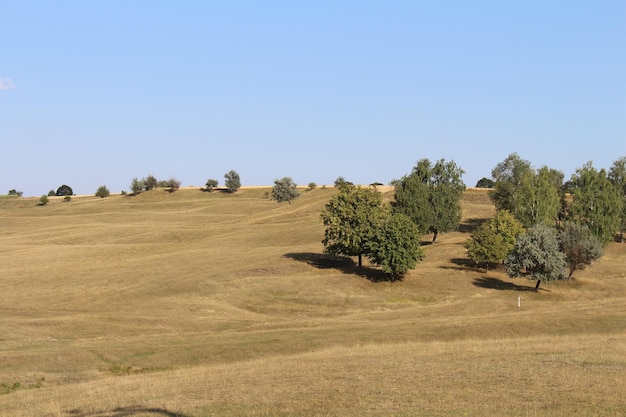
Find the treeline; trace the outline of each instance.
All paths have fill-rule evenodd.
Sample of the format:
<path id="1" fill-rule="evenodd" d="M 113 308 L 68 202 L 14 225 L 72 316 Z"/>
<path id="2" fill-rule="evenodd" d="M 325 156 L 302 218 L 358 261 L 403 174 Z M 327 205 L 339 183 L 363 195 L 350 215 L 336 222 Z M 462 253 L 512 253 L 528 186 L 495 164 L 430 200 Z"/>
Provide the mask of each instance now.
<path id="1" fill-rule="evenodd" d="M 466 243 L 468 255 L 477 265 L 487 268 L 502 265 L 511 277 L 525 276 L 537 281 L 536 288 L 544 281 L 569 278 L 578 269 L 584 268 L 602 255 L 602 248 L 612 240 L 623 241 L 623 232 L 626 227 L 626 156 L 616 160 L 609 170 L 597 169 L 589 162 L 578 169 L 567 182 L 563 173 L 545 166 L 537 169 L 514 153 L 493 168 L 491 181 L 484 178 L 478 183 L 492 189 L 490 196 L 497 210 L 496 216 L 476 229 Z M 326 252 L 333 255 L 357 256 L 360 266 L 364 255 L 391 275 L 391 279 L 396 279 L 415 266 L 424 256 L 420 241 L 423 234 L 432 232 L 434 244 L 439 233 L 458 229 L 461 217 L 460 201 L 465 187 L 461 179 L 463 170 L 452 161 L 440 160 L 433 164 L 427 159 L 421 159 L 410 173 L 391 183 L 395 188 L 394 200 L 386 204 L 374 187 L 362 188 L 338 179 L 339 194 L 333 197 L 322 212 L 321 217 L 326 228 L 323 243 Z"/>

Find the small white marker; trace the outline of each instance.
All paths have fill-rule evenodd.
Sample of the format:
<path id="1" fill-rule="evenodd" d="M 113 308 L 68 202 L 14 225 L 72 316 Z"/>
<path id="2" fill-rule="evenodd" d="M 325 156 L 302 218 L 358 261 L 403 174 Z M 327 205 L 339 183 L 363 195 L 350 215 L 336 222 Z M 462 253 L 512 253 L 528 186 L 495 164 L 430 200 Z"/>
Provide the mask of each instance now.
<path id="1" fill-rule="evenodd" d="M 517 305 L 519 309 L 521 306 L 521 296 L 518 296 L 518 301 Z"/>

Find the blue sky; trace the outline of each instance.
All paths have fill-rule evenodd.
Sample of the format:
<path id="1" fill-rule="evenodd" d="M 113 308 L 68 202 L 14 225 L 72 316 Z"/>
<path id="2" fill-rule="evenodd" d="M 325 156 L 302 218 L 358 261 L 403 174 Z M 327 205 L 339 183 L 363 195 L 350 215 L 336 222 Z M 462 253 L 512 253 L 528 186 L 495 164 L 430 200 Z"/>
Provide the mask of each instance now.
<path id="1" fill-rule="evenodd" d="M 3 157 L 0 166 L 0 194 L 14 188 L 36 197 L 67 183 L 78 194 L 92 194 L 102 184 L 114 192 L 128 190 L 133 177 L 177 178 L 185 185 L 201 186 L 211 177 L 223 184 L 224 173 L 232 169 L 239 172 L 243 185 L 272 185 L 274 179 L 289 175 L 297 184 L 332 184 L 339 175 L 358 184 L 386 183 L 409 172 L 420 158 L 453 160 L 466 171 L 464 180 L 469 187 L 514 151 L 537 167 L 545 165 L 561 170 L 567 179 L 588 160 L 605 169 L 626 152 L 626 3 L 622 1 L 362 1 L 56 1 L 0 0 L 0 139 Z"/>

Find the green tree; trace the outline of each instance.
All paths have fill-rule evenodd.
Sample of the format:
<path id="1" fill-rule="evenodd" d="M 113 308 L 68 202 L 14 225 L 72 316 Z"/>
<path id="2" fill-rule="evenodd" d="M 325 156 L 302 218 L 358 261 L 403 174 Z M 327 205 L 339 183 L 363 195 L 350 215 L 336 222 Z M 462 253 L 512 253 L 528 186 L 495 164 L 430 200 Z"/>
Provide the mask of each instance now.
<path id="1" fill-rule="evenodd" d="M 587 265 L 591 265 L 593 261 L 599 258 L 603 255 L 603 249 L 600 242 L 591 232 L 587 226 L 571 222 L 566 222 L 560 231 L 558 236 L 560 244 L 561 250 L 565 255 L 569 269 L 569 273 L 568 277 L 572 277 L 573 273 L 577 270 L 584 269 Z"/>
<path id="2" fill-rule="evenodd" d="M 344 187 L 349 187 L 354 185 L 353 183 L 346 180 L 341 176 L 340 176 L 335 180 L 334 184 L 335 188 L 340 189 Z"/>
<path id="3" fill-rule="evenodd" d="M 566 266 L 565 254 L 560 249 L 555 230 L 543 224 L 536 224 L 519 236 L 513 250 L 506 259 L 505 266 L 508 275 L 512 277 L 526 277 L 537 281 L 535 290 L 538 290 L 542 281 L 549 282 L 563 277 L 563 272 Z"/>
<path id="4" fill-rule="evenodd" d="M 59 196 L 69 196 L 73 195 L 73 191 L 72 188 L 64 184 L 59 187 L 54 195 Z"/>
<path id="5" fill-rule="evenodd" d="M 409 175 L 405 176 L 395 183 L 395 196 L 394 211 L 406 215 L 414 221 L 421 233 L 433 233 L 433 242 L 435 242 L 439 232 L 447 232 L 457 229 L 461 218 L 461 207 L 460 202 L 465 186 L 462 180 L 463 170 L 452 161 L 446 163 L 444 159 L 437 161 L 434 165 L 427 159 L 421 159 Z"/>
<path id="6" fill-rule="evenodd" d="M 497 210 L 507 210 L 517 218 L 517 210 L 518 206 L 517 201 L 518 193 L 516 192 L 523 179 L 532 169 L 529 161 L 521 159 L 518 154 L 512 152 L 504 161 L 499 163 L 492 171 L 492 177 L 494 180 L 494 191 L 490 196 Z"/>
<path id="7" fill-rule="evenodd" d="M 206 183 L 206 189 L 210 192 L 216 187 L 218 186 L 218 181 L 214 179 L 208 179 Z"/>
<path id="8" fill-rule="evenodd" d="M 47 195 L 42 195 L 39 200 L 39 205 L 46 205 L 48 203 L 49 199 Z"/>
<path id="9" fill-rule="evenodd" d="M 297 190 L 297 186 L 290 177 L 282 177 L 284 178 L 274 180 L 274 185 L 272 189 L 272 198 L 278 202 L 282 202 L 287 201 L 290 205 L 292 200 L 298 197 L 301 193 Z"/>
<path id="10" fill-rule="evenodd" d="M 106 185 L 101 185 L 97 190 L 95 194 L 96 197 L 99 197 L 104 198 L 109 196 L 110 194 L 110 192 Z"/>
<path id="11" fill-rule="evenodd" d="M 350 186 L 340 187 L 339 193 L 330 199 L 321 214 L 321 218 L 325 227 L 326 227 L 323 242 L 325 252 L 334 255 L 358 256 L 358 266 L 362 266 L 362 256 L 368 254 L 369 244 L 388 213 L 388 209 L 382 203 L 382 195 L 373 189 Z"/>
<path id="12" fill-rule="evenodd" d="M 230 193 L 234 193 L 234 192 L 238 191 L 241 186 L 240 176 L 239 175 L 236 171 L 232 170 L 230 171 L 224 175 L 225 179 L 225 185 Z"/>
<path id="13" fill-rule="evenodd" d="M 23 193 L 22 191 L 18 191 L 15 189 L 10 189 L 8 193 L 9 196 L 15 196 L 20 197 L 24 194 Z"/>
<path id="14" fill-rule="evenodd" d="M 496 212 L 496 214 L 494 218 L 480 225 L 466 242 L 465 246 L 468 252 L 468 256 L 478 265 L 484 265 L 487 269 L 490 265 L 502 263 L 513 250 L 517 238 L 523 231 L 523 225 L 506 210 L 501 210 Z"/>
<path id="15" fill-rule="evenodd" d="M 378 229 L 367 243 L 368 258 L 374 263 L 381 266 L 383 271 L 390 274 L 394 280 L 402 275 L 409 270 L 415 268 L 418 262 L 422 260 L 424 256 L 424 252 L 420 245 L 419 230 L 413 221 L 406 215 L 399 213 L 388 214 Z"/>
<path id="16" fill-rule="evenodd" d="M 536 172 L 532 170 L 525 171 L 519 183 L 514 192 L 516 193 L 515 206 L 515 217 L 522 222 L 524 226 L 529 227 L 538 223 L 551 224 L 557 221 L 563 200 L 562 182 L 563 174 L 559 171 L 544 166 Z"/>
<path id="17" fill-rule="evenodd" d="M 626 155 L 613 162 L 608 175 L 610 181 L 621 191 L 622 197 L 622 211 L 620 225 L 620 241 L 624 241 L 623 235 L 626 230 Z"/>
<path id="18" fill-rule="evenodd" d="M 476 187 L 477 188 L 490 188 L 490 189 L 494 187 L 494 181 L 485 177 L 483 177 L 477 182 Z"/>
<path id="19" fill-rule="evenodd" d="M 137 194 L 141 192 L 143 190 L 144 186 L 144 184 L 142 180 L 138 180 L 136 177 L 132 179 L 130 188 L 133 194 Z"/>
<path id="20" fill-rule="evenodd" d="M 590 161 L 582 167 L 578 169 L 572 177 L 573 189 L 573 200 L 569 208 L 569 218 L 573 221 L 588 226 L 591 232 L 604 244 L 612 240 L 615 232 L 619 231 L 622 220 L 624 200 L 622 192 L 609 178 L 605 169 L 596 170 Z"/>

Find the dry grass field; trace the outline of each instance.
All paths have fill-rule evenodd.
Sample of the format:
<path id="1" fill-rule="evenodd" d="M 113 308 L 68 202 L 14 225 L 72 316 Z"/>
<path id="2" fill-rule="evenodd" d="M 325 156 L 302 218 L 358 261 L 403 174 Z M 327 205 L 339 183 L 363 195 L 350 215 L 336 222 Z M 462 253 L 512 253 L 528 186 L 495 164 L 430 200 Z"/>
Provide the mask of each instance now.
<path id="1" fill-rule="evenodd" d="M 464 220 L 459 232 L 439 235 L 438 243 L 426 246 L 426 259 L 400 281 L 386 282 L 371 265 L 358 269 L 353 262 L 322 255 L 323 228 L 319 217 L 322 207 L 336 191 L 331 188 L 306 191 L 290 205 L 268 200 L 269 188 L 249 188 L 231 195 L 185 188 L 171 194 L 159 189 L 133 196 L 51 198 L 47 206 L 37 206 L 38 198 L 0 198 L 0 417 L 17 416 L 125 417 L 132 416 L 198 417 L 207 416 L 626 416 L 626 244 L 610 244 L 604 257 L 589 269 L 575 273 L 575 280 L 544 284 L 537 293 L 531 280 L 510 280 L 503 272 L 477 269 L 467 259 L 463 244 L 475 226 L 495 213 L 486 191 L 469 189 L 463 199 Z"/>

